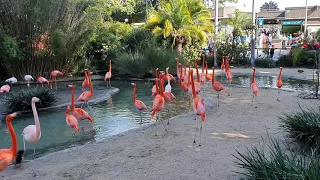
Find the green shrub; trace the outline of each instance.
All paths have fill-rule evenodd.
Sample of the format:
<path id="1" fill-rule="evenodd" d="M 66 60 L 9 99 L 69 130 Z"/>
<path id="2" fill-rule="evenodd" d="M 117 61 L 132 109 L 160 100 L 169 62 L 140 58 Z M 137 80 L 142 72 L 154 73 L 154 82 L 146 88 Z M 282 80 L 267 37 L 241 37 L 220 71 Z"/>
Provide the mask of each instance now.
<path id="1" fill-rule="evenodd" d="M 274 68 L 276 67 L 275 63 L 272 59 L 268 58 L 263 58 L 265 59 L 256 59 L 255 64 L 256 67 L 265 68 Z"/>
<path id="2" fill-rule="evenodd" d="M 137 29 L 133 29 L 133 31 L 125 37 L 124 42 L 124 46 L 125 44 L 128 48 L 130 50 L 133 52 L 138 49 L 140 49 L 144 47 L 147 47 L 149 43 L 153 38 L 152 33 L 150 30 L 143 28 L 135 28 Z"/>
<path id="3" fill-rule="evenodd" d="M 51 106 L 55 102 L 56 98 L 55 94 L 52 91 L 48 89 L 33 87 L 35 88 L 29 88 L 22 90 L 18 92 L 12 92 L 12 94 L 5 99 L 5 103 L 6 107 L 9 112 L 14 112 L 18 111 L 31 110 L 31 101 L 32 97 L 37 97 L 39 98 L 41 102 L 36 104 L 37 109 L 38 108 L 43 108 Z"/>
<path id="4" fill-rule="evenodd" d="M 283 115 L 285 116 L 280 117 L 281 121 L 281 125 L 291 136 L 292 137 L 301 142 L 305 145 L 310 147 L 317 148 L 319 149 L 320 145 L 320 112 L 318 112 L 312 109 L 307 109 L 309 110 L 302 110 L 299 112 L 295 112 L 288 114 Z"/>
<path id="5" fill-rule="evenodd" d="M 293 67 L 293 61 L 291 55 L 282 55 L 282 57 L 281 55 L 277 61 L 276 60 L 276 64 L 277 66 L 286 67 Z"/>
<path id="6" fill-rule="evenodd" d="M 280 145 L 279 141 L 275 140 L 271 140 L 271 145 L 267 146 L 270 152 L 266 153 L 264 148 L 258 148 L 254 146 L 252 150 L 247 149 L 247 152 L 243 154 L 237 151 L 238 157 L 234 155 L 237 160 L 236 165 L 245 170 L 245 172 L 237 172 L 245 177 L 242 179 L 255 180 L 318 180 L 320 176 L 320 161 L 317 153 L 299 154 L 296 152 L 288 152 L 283 150 Z"/>
<path id="7" fill-rule="evenodd" d="M 293 49 L 292 53 L 293 65 L 299 67 L 309 67 L 314 65 L 314 63 L 313 61 L 315 57 L 314 53 L 311 51 L 306 50 L 299 47 L 297 47 Z"/>

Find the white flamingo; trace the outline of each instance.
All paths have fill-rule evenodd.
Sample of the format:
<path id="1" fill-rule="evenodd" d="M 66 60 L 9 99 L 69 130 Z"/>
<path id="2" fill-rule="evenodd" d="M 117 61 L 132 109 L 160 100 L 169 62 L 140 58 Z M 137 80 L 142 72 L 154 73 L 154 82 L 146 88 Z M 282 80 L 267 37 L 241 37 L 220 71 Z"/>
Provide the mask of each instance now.
<path id="1" fill-rule="evenodd" d="M 167 80 L 168 78 L 168 83 L 165 87 L 165 92 L 171 92 L 172 88 L 170 83 L 170 79 L 168 76 Z M 169 67 L 167 67 L 166 70 L 166 75 L 170 74 L 168 73 Z"/>
<path id="2" fill-rule="evenodd" d="M 24 78 L 26 82 L 27 80 L 27 86 L 30 87 L 30 81 L 34 81 L 34 78 L 30 75 L 25 75 Z"/>
<path id="3" fill-rule="evenodd" d="M 11 85 L 11 89 L 13 86 L 12 87 L 13 84 L 18 82 L 16 78 L 14 77 L 12 77 L 4 81 L 7 83 L 10 83 Z"/>

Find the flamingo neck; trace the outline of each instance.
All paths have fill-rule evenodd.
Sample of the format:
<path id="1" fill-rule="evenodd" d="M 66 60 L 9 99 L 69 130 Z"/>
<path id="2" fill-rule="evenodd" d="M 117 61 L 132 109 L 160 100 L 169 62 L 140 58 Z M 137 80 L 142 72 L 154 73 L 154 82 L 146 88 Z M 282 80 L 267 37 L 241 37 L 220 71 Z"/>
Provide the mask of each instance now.
<path id="1" fill-rule="evenodd" d="M 90 93 L 93 94 L 93 87 L 92 83 L 91 78 L 92 77 L 88 76 L 90 88 Z"/>
<path id="2" fill-rule="evenodd" d="M 8 129 L 10 133 L 12 140 L 12 145 L 10 149 L 11 150 L 13 155 L 16 156 L 18 147 L 17 137 L 13 128 L 11 121 L 8 120 L 8 116 L 7 118 L 7 121 Z"/>
<path id="3" fill-rule="evenodd" d="M 204 72 L 204 59 L 202 62 L 202 75 Z"/>
<path id="4" fill-rule="evenodd" d="M 170 84 L 170 77 L 168 71 L 168 69 L 166 69 L 166 74 L 168 81 L 169 86 Z"/>
<path id="5" fill-rule="evenodd" d="M 133 95 L 133 101 L 135 104 L 136 100 L 136 86 L 134 86 Z"/>
<path id="6" fill-rule="evenodd" d="M 255 71 L 253 71 L 252 79 L 252 83 L 255 83 Z"/>
<path id="7" fill-rule="evenodd" d="M 112 70 L 112 64 L 110 60 L 109 65 L 110 63 L 109 67 L 109 71 L 111 74 Z"/>
<path id="8" fill-rule="evenodd" d="M 181 66 L 180 76 L 179 81 L 180 81 L 180 85 L 182 85 L 182 68 Z"/>
<path id="9" fill-rule="evenodd" d="M 158 70 L 156 69 L 155 73 L 156 71 L 156 79 L 160 78 L 158 76 Z"/>
<path id="10" fill-rule="evenodd" d="M 212 80 L 212 84 L 214 84 L 215 80 L 215 74 L 214 73 L 215 69 L 213 67 Z"/>
<path id="11" fill-rule="evenodd" d="M 71 101 L 72 105 L 72 112 L 76 111 L 75 110 L 75 106 L 74 93 L 75 93 L 74 90 L 75 92 L 74 87 L 72 87 L 72 103 Z"/>
<path id="12" fill-rule="evenodd" d="M 228 71 L 230 70 L 229 59 L 229 57 L 227 56 L 228 57 L 224 57 L 226 58 L 225 61 L 225 66 L 227 67 L 225 67 L 227 72 Z"/>
<path id="13" fill-rule="evenodd" d="M 222 60 L 222 64 L 225 64 L 225 57 L 223 55 Z"/>
<path id="14" fill-rule="evenodd" d="M 40 124 L 38 114 L 36 109 L 35 102 L 31 102 L 33 103 L 31 104 L 34 117 L 35 121 L 36 129 L 36 134 L 39 135 L 41 131 L 40 126 Z"/>
<path id="15" fill-rule="evenodd" d="M 206 61 L 206 77 L 208 74 L 208 65 Z"/>
<path id="16" fill-rule="evenodd" d="M 194 84 L 193 75 L 192 71 L 188 71 L 190 72 L 190 76 L 189 76 L 191 80 L 192 90 L 193 97 L 195 100 L 196 96 L 195 85 Z"/>
<path id="17" fill-rule="evenodd" d="M 282 78 L 282 70 L 281 68 L 278 78 L 278 80 L 281 80 Z"/>
<path id="18" fill-rule="evenodd" d="M 200 82 L 200 76 L 199 75 L 197 63 L 196 63 L 195 67 L 196 66 L 197 80 L 197 82 Z"/>
<path id="19" fill-rule="evenodd" d="M 164 88 L 164 80 L 162 77 L 160 80 L 160 95 L 163 96 Z"/>
<path id="20" fill-rule="evenodd" d="M 155 79 L 156 87 L 156 94 L 159 94 L 158 83 L 158 78 Z"/>
<path id="21" fill-rule="evenodd" d="M 53 84 L 54 80 L 54 76 L 52 74 L 51 77 L 50 88 L 52 89 Z"/>

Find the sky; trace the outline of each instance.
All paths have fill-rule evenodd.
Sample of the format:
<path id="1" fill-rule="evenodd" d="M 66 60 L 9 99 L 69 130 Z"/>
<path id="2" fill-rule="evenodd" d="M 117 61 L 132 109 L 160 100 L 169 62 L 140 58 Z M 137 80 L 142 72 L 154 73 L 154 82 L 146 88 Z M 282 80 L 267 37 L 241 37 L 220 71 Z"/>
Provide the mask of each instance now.
<path id="1" fill-rule="evenodd" d="M 280 10 L 284 10 L 286 6 L 287 7 L 293 7 L 306 6 L 306 0 L 272 0 L 276 3 L 277 3 Z M 226 6 L 234 6 L 242 11 L 251 12 L 252 10 L 252 0 L 238 0 L 238 3 L 234 4 L 235 3 L 226 3 Z M 257 12 L 259 11 L 261 6 L 266 2 L 268 2 L 271 0 L 255 0 L 255 9 Z M 307 0 L 308 4 L 308 6 L 311 6 L 320 5 L 320 0 Z"/>

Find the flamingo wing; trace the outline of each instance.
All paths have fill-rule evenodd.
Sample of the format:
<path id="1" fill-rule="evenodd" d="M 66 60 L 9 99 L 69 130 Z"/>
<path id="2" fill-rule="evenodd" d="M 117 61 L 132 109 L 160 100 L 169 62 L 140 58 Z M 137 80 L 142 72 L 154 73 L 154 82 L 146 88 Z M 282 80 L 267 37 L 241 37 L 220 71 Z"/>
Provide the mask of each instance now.
<path id="1" fill-rule="evenodd" d="M 105 76 L 105 80 L 112 78 L 111 77 L 111 72 L 107 72 Z"/>
<path id="2" fill-rule="evenodd" d="M 92 123 L 94 122 L 93 120 L 87 112 L 81 108 L 75 108 L 74 113 L 73 111 L 73 116 L 79 121 L 87 119 Z"/>
<path id="3" fill-rule="evenodd" d="M 77 119 L 72 115 L 67 115 L 66 120 L 67 125 L 76 130 L 79 132 L 78 123 Z"/>
<path id="4" fill-rule="evenodd" d="M 136 103 L 135 101 L 134 105 L 136 109 L 140 110 L 147 109 L 145 110 L 149 111 L 146 105 L 140 100 L 136 100 Z"/>
<path id="5" fill-rule="evenodd" d="M 41 136 L 41 131 L 38 137 L 38 134 L 37 136 L 36 130 L 36 126 L 34 125 L 28 125 L 25 129 L 24 127 L 23 134 L 22 132 L 23 137 L 26 141 L 30 143 L 34 143 L 38 141 L 39 140 Z"/>
<path id="6" fill-rule="evenodd" d="M 11 150 L 9 149 L 0 149 L 0 171 L 1 171 L 7 168 L 10 163 L 14 160 L 15 155 L 13 155 Z"/>
<path id="7" fill-rule="evenodd" d="M 86 102 L 90 100 L 91 96 L 91 95 L 90 91 L 85 91 L 87 92 L 84 92 L 78 97 L 77 101 L 80 102 Z"/>
<path id="8" fill-rule="evenodd" d="M 256 83 L 252 83 L 251 88 L 255 96 L 259 95 L 258 94 L 259 88 L 258 90 L 258 85 Z"/>
<path id="9" fill-rule="evenodd" d="M 202 121 L 205 121 L 206 119 L 206 108 L 203 101 L 201 99 L 197 98 L 195 98 L 193 102 L 193 109 L 196 115 L 200 115 L 202 117 Z"/>

